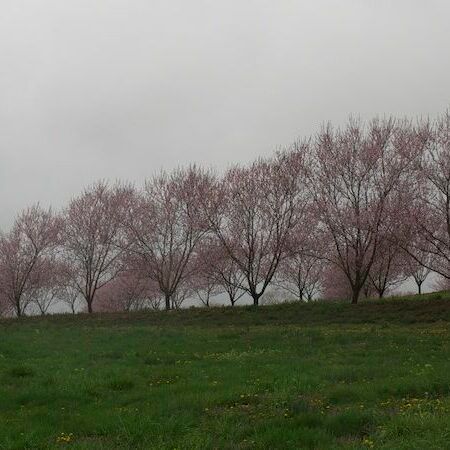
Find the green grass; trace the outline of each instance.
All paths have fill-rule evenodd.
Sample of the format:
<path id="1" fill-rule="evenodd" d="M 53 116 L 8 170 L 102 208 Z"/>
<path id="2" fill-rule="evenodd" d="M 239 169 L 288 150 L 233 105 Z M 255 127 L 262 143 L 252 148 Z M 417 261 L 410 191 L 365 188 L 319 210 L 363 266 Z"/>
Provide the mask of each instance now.
<path id="1" fill-rule="evenodd" d="M 375 449 L 448 449 L 450 440 L 450 301 L 445 293 L 413 298 L 366 302 L 356 306 L 341 303 L 325 304 L 286 304 L 255 309 L 250 307 L 172 312 L 30 318 L 0 321 L 0 449 L 46 449 L 57 448 L 90 449 Z"/>

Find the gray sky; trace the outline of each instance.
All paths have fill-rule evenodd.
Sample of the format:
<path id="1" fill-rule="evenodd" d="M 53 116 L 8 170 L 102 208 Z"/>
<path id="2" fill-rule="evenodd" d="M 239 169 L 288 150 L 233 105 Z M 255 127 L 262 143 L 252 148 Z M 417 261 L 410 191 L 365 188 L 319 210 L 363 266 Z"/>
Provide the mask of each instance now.
<path id="1" fill-rule="evenodd" d="M 412 115 L 436 115 L 450 106 L 450 0 L 297 0 L 222 0 L 161 0 L 0 0 L 0 226 L 7 227 L 18 210 L 39 200 L 44 205 L 61 206 L 84 186 L 100 178 L 123 178 L 139 182 L 161 168 L 168 168 L 194 161 L 222 168 L 233 162 L 245 162 L 305 135 L 315 132 L 323 121 L 344 122 L 350 113 L 364 118 L 379 114 Z"/>

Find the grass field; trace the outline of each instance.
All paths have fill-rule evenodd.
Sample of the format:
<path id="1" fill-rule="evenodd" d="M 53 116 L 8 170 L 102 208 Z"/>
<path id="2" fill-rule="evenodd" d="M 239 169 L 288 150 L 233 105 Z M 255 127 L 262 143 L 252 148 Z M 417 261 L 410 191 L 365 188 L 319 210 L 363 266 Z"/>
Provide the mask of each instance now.
<path id="1" fill-rule="evenodd" d="M 344 304 L 291 304 L 254 308 L 250 307 L 170 312 L 29 318 L 0 322 L 0 449 L 42 449 L 57 448 L 90 449 L 394 449 L 450 449 L 450 300 L 443 294 L 428 296 L 363 303 L 355 306 Z"/>

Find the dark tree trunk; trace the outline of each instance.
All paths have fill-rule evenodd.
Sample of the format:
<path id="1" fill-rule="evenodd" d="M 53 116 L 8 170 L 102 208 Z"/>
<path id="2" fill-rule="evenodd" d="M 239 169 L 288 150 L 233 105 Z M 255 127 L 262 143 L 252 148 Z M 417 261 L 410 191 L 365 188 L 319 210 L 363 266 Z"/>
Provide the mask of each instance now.
<path id="1" fill-rule="evenodd" d="M 17 317 L 21 317 L 25 315 L 24 312 L 23 307 L 22 309 L 20 298 L 19 298 L 15 300 L 15 309 Z"/>
<path id="2" fill-rule="evenodd" d="M 165 308 L 166 310 L 170 310 L 171 308 L 171 298 L 170 294 L 165 294 Z"/>
<path id="3" fill-rule="evenodd" d="M 422 293 L 422 283 L 417 283 L 418 289 L 418 294 L 421 295 Z"/>
<path id="4" fill-rule="evenodd" d="M 261 294 L 252 293 L 253 303 L 254 306 L 258 306 L 259 304 L 259 300 L 261 296 Z"/>
<path id="5" fill-rule="evenodd" d="M 351 304 L 357 304 L 359 299 L 360 292 L 360 288 L 353 288 L 352 291 L 352 295 Z"/>

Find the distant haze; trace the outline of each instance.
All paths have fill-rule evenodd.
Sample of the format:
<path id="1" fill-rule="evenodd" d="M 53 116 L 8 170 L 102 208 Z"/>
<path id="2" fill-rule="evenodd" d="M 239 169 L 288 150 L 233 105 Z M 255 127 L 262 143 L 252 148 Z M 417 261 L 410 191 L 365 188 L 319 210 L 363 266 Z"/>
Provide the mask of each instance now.
<path id="1" fill-rule="evenodd" d="M 341 125 L 350 114 L 368 118 L 377 115 L 435 116 L 450 105 L 450 1 L 379 0 L 239 1 L 63 0 L 2 0 L 0 4 L 0 181 L 1 227 L 8 228 L 16 211 L 35 202 L 60 207 L 86 185 L 100 178 L 122 178 L 140 182 L 160 169 L 195 162 L 221 169 L 232 163 L 248 161 L 316 131 L 325 120 Z"/>

